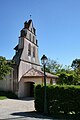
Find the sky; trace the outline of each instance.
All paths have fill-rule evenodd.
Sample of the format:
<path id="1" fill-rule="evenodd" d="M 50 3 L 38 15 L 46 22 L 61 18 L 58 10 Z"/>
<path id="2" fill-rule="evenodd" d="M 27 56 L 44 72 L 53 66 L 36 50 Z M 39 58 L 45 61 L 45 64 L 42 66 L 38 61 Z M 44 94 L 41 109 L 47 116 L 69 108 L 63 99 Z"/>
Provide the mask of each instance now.
<path id="1" fill-rule="evenodd" d="M 5 59 L 12 59 L 15 53 L 13 48 L 18 44 L 18 38 L 20 34 L 20 30 L 23 28 L 24 24 L 24 22 L 29 20 L 30 19 L 34 20 L 33 21 L 33 24 L 36 29 L 39 48 L 39 59 L 41 58 L 44 53 L 48 58 L 55 60 L 57 60 L 60 64 L 67 65 L 71 65 L 72 61 L 77 58 L 80 58 L 80 0 L 0 0 L 0 56 L 3 56 L 7 58 Z M 31 18 L 30 17 L 31 14 Z"/>

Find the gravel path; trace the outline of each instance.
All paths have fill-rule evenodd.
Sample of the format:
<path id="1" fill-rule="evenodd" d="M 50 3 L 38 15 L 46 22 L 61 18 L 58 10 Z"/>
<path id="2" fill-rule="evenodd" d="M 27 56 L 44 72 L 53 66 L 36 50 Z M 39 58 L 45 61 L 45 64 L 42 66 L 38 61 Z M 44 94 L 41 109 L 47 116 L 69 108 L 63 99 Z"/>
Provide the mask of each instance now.
<path id="1" fill-rule="evenodd" d="M 0 100 L 0 120 L 44 120 L 42 119 L 47 120 L 53 120 L 45 116 L 40 115 L 35 112 L 34 104 L 34 100 L 30 99 L 22 100 L 6 99 L 4 100 Z"/>

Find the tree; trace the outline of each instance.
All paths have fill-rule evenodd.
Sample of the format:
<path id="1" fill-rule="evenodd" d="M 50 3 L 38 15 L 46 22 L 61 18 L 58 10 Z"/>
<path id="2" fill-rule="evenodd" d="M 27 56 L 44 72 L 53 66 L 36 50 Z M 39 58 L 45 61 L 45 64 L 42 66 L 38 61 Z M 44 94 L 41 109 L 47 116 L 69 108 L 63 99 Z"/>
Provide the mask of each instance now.
<path id="1" fill-rule="evenodd" d="M 46 65 L 46 72 L 52 73 L 55 74 L 59 72 L 61 70 L 62 66 L 63 65 L 61 65 L 55 60 L 48 59 L 48 61 Z"/>
<path id="2" fill-rule="evenodd" d="M 11 67 L 7 64 L 9 63 L 10 64 L 6 59 L 5 57 L 0 56 L 0 80 L 4 79 L 5 76 L 10 73 Z"/>
<path id="3" fill-rule="evenodd" d="M 80 83 L 80 59 L 75 59 L 74 61 L 73 59 L 71 66 L 73 69 L 75 73 L 75 78 L 79 85 Z"/>
<path id="4" fill-rule="evenodd" d="M 48 61 L 46 65 L 46 72 L 47 72 L 58 75 L 59 77 L 59 79 L 57 81 L 58 84 L 66 84 L 71 85 L 72 84 L 76 85 L 76 84 L 80 83 L 79 80 L 80 82 L 80 73 L 79 75 L 80 71 L 80 60 L 79 58 L 76 62 L 76 60 L 72 62 L 72 65 L 70 66 L 64 65 L 66 66 L 61 65 L 55 60 L 48 59 Z M 72 69 L 73 66 L 74 69 Z M 43 71 L 43 68 L 42 69 Z"/>
<path id="5" fill-rule="evenodd" d="M 75 71 L 76 72 L 80 74 L 80 59 L 76 59 L 72 61 L 72 65 L 71 66 Z"/>
<path id="6" fill-rule="evenodd" d="M 77 84 L 77 80 L 75 78 L 74 74 L 68 74 L 65 72 L 61 72 L 63 73 L 59 74 L 59 79 L 57 80 L 57 84 L 63 84 L 72 85 L 76 85 Z"/>
<path id="7" fill-rule="evenodd" d="M 57 79 L 57 84 L 69 84 L 67 85 L 73 84 L 77 84 L 77 80 L 78 76 L 77 78 L 76 75 L 74 71 L 71 67 L 71 66 L 64 65 L 66 66 L 61 65 L 55 60 L 48 59 L 48 61 L 46 65 L 46 72 L 47 72 L 58 75 L 59 77 L 58 81 Z"/>

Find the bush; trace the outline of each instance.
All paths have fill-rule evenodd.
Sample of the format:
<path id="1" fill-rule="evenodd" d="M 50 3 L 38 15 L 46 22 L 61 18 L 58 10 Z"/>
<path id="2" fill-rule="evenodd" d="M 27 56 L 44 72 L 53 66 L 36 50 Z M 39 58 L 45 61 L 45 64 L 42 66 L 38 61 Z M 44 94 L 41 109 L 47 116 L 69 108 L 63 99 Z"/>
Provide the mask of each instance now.
<path id="1" fill-rule="evenodd" d="M 61 86 L 59 85 L 54 86 L 56 85 L 48 85 L 47 88 L 47 110 L 49 114 L 60 113 L 67 113 L 67 114 L 71 112 L 80 113 L 80 86 L 66 85 L 68 86 L 64 85 Z M 38 86 L 35 86 L 35 109 L 39 112 L 43 112 L 44 108 L 44 86 L 40 85 L 36 85 Z"/>
<path id="2" fill-rule="evenodd" d="M 44 107 L 43 102 L 44 102 L 44 98 L 42 93 L 44 92 L 43 89 L 44 88 L 40 85 L 36 86 L 35 87 L 35 91 L 34 95 L 35 99 L 35 106 L 36 110 L 40 111 L 38 112 L 43 112 Z"/>
<path id="3" fill-rule="evenodd" d="M 18 98 L 17 95 L 16 96 L 13 92 L 9 91 L 0 91 L 0 96 L 4 96 L 11 99 L 17 99 Z"/>

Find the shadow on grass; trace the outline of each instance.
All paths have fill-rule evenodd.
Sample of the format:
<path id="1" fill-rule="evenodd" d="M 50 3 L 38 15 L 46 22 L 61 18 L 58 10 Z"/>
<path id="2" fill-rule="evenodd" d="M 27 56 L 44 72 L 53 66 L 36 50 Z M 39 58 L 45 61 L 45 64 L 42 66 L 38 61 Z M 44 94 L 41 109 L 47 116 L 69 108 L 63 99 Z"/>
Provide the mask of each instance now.
<path id="1" fill-rule="evenodd" d="M 55 120 L 80 120 L 80 114 L 70 114 L 72 115 L 68 114 L 70 115 L 64 114 L 59 114 L 51 115 L 51 116 L 40 113 L 39 113 L 35 111 L 31 111 L 27 112 L 17 112 L 10 114 L 14 116 L 20 116 L 18 117 L 22 116 L 20 117 L 25 117 L 28 118 L 26 117 L 34 118 L 45 119 L 48 120 L 46 119 Z"/>

